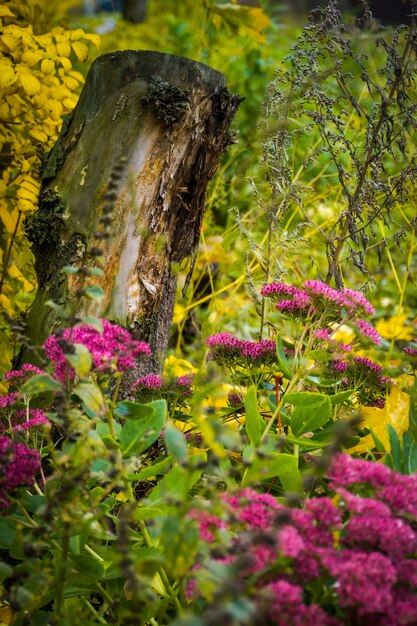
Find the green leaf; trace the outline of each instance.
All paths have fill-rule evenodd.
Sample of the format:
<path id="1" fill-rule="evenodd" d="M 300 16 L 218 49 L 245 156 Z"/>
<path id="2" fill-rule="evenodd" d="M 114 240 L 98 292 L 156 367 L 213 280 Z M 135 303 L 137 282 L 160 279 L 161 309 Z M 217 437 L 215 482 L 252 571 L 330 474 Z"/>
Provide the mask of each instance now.
<path id="1" fill-rule="evenodd" d="M 34 395 L 45 392 L 58 390 L 62 388 L 62 384 L 47 374 L 41 374 L 32 377 L 23 385 L 22 390 L 22 394 L 27 395 Z"/>
<path id="2" fill-rule="evenodd" d="M 188 455 L 188 448 L 185 436 L 179 429 L 172 424 L 167 424 L 164 431 L 164 438 L 165 444 L 169 453 L 180 463 L 186 460 Z"/>
<path id="3" fill-rule="evenodd" d="M 402 459 L 401 448 L 401 444 L 397 432 L 391 424 L 388 424 L 387 426 L 389 438 L 391 446 L 391 455 L 393 463 L 392 469 L 398 472 L 402 472 L 403 468 Z"/>
<path id="4" fill-rule="evenodd" d="M 157 475 L 165 473 L 165 471 L 172 466 L 172 457 L 169 456 L 162 461 L 153 465 L 146 467 L 139 472 L 132 475 L 127 478 L 131 481 L 142 481 L 151 478 L 156 477 Z"/>
<path id="5" fill-rule="evenodd" d="M 105 402 L 101 391 L 98 386 L 92 383 L 79 383 L 74 387 L 73 392 L 76 396 L 82 400 L 86 407 L 94 413 L 100 413 L 104 410 L 105 406 Z"/>
<path id="6" fill-rule="evenodd" d="M 53 309 L 58 314 L 61 319 L 67 319 L 71 316 L 67 310 L 64 306 L 60 305 L 52 300 L 49 300 L 44 303 L 44 306 L 47 306 Z"/>
<path id="7" fill-rule="evenodd" d="M 9 548 L 13 543 L 15 539 L 16 535 L 16 529 L 15 525 L 11 522 L 5 519 L 0 519 L 0 548 L 5 549 Z"/>
<path id="8" fill-rule="evenodd" d="M 90 352 L 83 344 L 73 343 L 74 353 L 65 355 L 67 360 L 80 378 L 84 378 L 89 372 L 91 368 L 92 364 L 92 357 Z"/>
<path id="9" fill-rule="evenodd" d="M 263 430 L 265 426 L 264 421 L 258 410 L 258 404 L 256 390 L 253 384 L 248 390 L 245 399 L 245 413 L 246 417 L 245 422 L 245 428 L 250 442 L 257 448 L 260 444 Z"/>
<path id="10" fill-rule="evenodd" d="M 62 267 L 62 271 L 68 274 L 78 274 L 79 270 L 79 267 L 71 265 L 66 265 Z"/>
<path id="11" fill-rule="evenodd" d="M 104 568 L 98 561 L 89 555 L 83 555 L 71 554 L 70 560 L 71 570 L 68 580 L 69 583 L 75 584 L 79 587 L 90 587 L 100 580 L 104 573 Z"/>
<path id="12" fill-rule="evenodd" d="M 81 318 L 80 323 L 77 325 L 87 325 L 92 327 L 100 333 L 102 334 L 103 332 L 103 327 L 102 323 L 100 319 L 92 316 L 84 316 L 86 317 Z"/>
<path id="13" fill-rule="evenodd" d="M 202 461 L 206 461 L 207 455 L 203 450 L 202 453 L 190 456 L 189 459 L 189 465 L 195 466 L 187 469 L 177 465 L 161 479 L 151 493 L 146 499 L 146 504 L 154 506 L 163 504 L 165 497 L 169 496 L 173 497 L 180 502 L 185 499 L 189 491 L 199 479 L 203 470 L 201 469 Z"/>
<path id="14" fill-rule="evenodd" d="M 287 379 L 291 379 L 292 375 L 284 349 L 282 337 L 279 334 L 277 337 L 277 356 L 279 365 L 282 372 Z"/>
<path id="15" fill-rule="evenodd" d="M 138 521 L 149 519 L 153 519 L 164 516 L 164 512 L 163 508 L 154 507 L 150 506 L 139 506 L 134 509 L 133 518 Z"/>
<path id="16" fill-rule="evenodd" d="M 155 409 L 149 404 L 141 404 L 133 402 L 125 401 L 121 401 L 116 404 L 116 407 L 114 413 L 116 416 L 124 419 L 131 419 L 135 420 L 144 418 L 153 414 Z"/>
<path id="17" fill-rule="evenodd" d="M 298 392 L 285 395 L 285 401 L 295 406 L 294 410 L 291 417 L 291 427 L 292 433 L 296 436 L 309 432 L 313 432 L 318 428 L 327 423 L 331 417 L 331 404 L 329 396 L 320 393 L 304 392 Z"/>
<path id="18" fill-rule="evenodd" d="M 162 399 L 151 402 L 147 406 L 152 407 L 152 413 L 143 417 L 142 419 L 132 420 L 128 420 L 123 426 L 120 432 L 120 438 L 123 456 L 128 457 L 135 454 L 139 454 L 146 450 L 151 444 L 155 442 L 165 424 L 167 413 L 166 401 Z"/>
<path id="19" fill-rule="evenodd" d="M 330 398 L 331 403 L 333 406 L 341 404 L 348 401 L 355 392 L 354 388 L 341 392 L 329 396 Z"/>
<path id="20" fill-rule="evenodd" d="M 405 472 L 408 474 L 414 474 L 417 470 L 417 443 L 411 432 L 408 431 L 404 433 L 403 440 L 403 449 Z"/>
<path id="21" fill-rule="evenodd" d="M 289 435 L 285 437 L 285 440 L 294 445 L 298 445 L 302 449 L 311 451 L 323 448 L 330 444 L 330 441 L 315 440 L 311 439 L 294 437 Z"/>
<path id="22" fill-rule="evenodd" d="M 99 286 L 97 285 L 93 285 L 88 287 L 84 290 L 84 292 L 86 297 L 90 299 L 99 301 L 105 297 L 105 293 L 103 289 Z"/>
<path id="23" fill-rule="evenodd" d="M 246 473 L 243 485 L 268 479 L 278 477 L 285 491 L 299 491 L 301 487 L 302 481 L 301 474 L 298 468 L 298 459 L 296 456 L 277 452 L 272 456 L 267 455 L 262 459 L 255 457 L 252 462 Z"/>

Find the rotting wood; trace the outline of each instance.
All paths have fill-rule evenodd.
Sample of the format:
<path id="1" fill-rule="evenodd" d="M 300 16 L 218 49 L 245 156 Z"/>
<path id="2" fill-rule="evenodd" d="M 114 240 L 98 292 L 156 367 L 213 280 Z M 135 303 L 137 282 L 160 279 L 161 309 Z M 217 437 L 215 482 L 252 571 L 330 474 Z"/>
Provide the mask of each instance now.
<path id="1" fill-rule="evenodd" d="M 103 316 L 125 325 L 134 324 L 139 327 L 143 339 L 149 342 L 153 355 L 148 371 L 159 372 L 167 348 L 176 290 L 178 267 L 185 257 L 192 255 L 198 242 L 203 217 L 206 188 L 229 141 L 229 126 L 241 99 L 228 93 L 223 75 L 204 65 L 182 57 L 147 51 L 124 51 L 104 55 L 93 63 L 74 113 L 64 124 L 60 137 L 49 156 L 44 172 L 39 211 L 30 227 L 39 285 L 35 302 L 27 317 L 29 337 L 37 343 L 42 342 L 58 323 L 56 311 L 44 305 L 49 299 L 71 308 L 75 314 Z M 77 298 L 78 279 L 67 279 L 61 270 L 64 265 L 76 263 L 90 266 L 94 261 L 89 255 L 105 202 L 103 197 L 113 169 L 122 158 L 126 162 L 112 216 L 111 238 L 104 246 L 104 276 L 95 280 L 104 290 L 105 298 L 99 303 Z"/>

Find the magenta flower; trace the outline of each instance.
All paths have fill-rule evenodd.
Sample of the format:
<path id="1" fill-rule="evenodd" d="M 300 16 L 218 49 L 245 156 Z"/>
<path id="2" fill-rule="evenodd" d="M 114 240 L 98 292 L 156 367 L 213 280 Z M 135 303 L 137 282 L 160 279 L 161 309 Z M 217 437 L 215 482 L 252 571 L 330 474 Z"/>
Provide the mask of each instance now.
<path id="1" fill-rule="evenodd" d="M 150 356 L 151 352 L 148 343 L 134 340 L 129 332 L 117 324 L 113 324 L 104 319 L 102 321 L 103 333 L 88 325 L 83 325 L 65 329 L 60 336 L 52 335 L 43 345 L 46 355 L 54 362 L 55 374 L 60 380 L 64 380 L 67 367 L 64 350 L 66 345 L 79 344 L 84 345 L 91 353 L 94 366 L 97 370 L 113 373 L 117 371 L 122 372 L 134 367 L 137 358 L 143 356 Z"/>
<path id="2" fill-rule="evenodd" d="M 43 370 L 29 363 L 25 363 L 19 370 L 12 370 L 3 375 L 3 380 L 11 380 L 17 378 L 21 378 L 29 375 L 46 374 L 45 370 Z"/>
<path id="3" fill-rule="evenodd" d="M 362 335 L 372 340 L 376 345 L 380 345 L 381 341 L 381 337 L 374 327 L 368 322 L 364 320 L 360 319 L 355 321 L 355 325 L 360 331 Z"/>
<path id="4" fill-rule="evenodd" d="M 14 495 L 14 492 L 20 487 L 29 487 L 33 485 L 35 475 L 40 469 L 40 456 L 38 451 L 29 449 L 26 445 L 12 442 L 8 437 L 0 436 L 0 509 L 5 509 L 9 507 L 10 503 L 9 495 Z"/>
<path id="5" fill-rule="evenodd" d="M 0 408 L 4 408 L 11 405 L 15 403 L 20 399 L 21 399 L 21 395 L 17 392 L 13 392 L 11 393 L 0 397 Z"/>
<path id="6" fill-rule="evenodd" d="M 138 387 L 144 387 L 148 389 L 152 389 L 156 390 L 161 388 L 163 381 L 161 376 L 154 374 L 148 374 L 140 378 L 132 384 L 132 390 Z"/>
<path id="7" fill-rule="evenodd" d="M 262 340 L 258 342 L 253 342 L 236 338 L 227 332 L 223 332 L 208 337 L 207 344 L 210 349 L 210 354 L 213 359 L 229 364 L 241 361 L 244 365 L 249 366 L 253 364 L 276 362 L 276 345 L 275 341 L 269 340 Z"/>
<path id="8" fill-rule="evenodd" d="M 342 293 L 345 297 L 345 305 L 356 314 L 360 314 L 363 312 L 369 315 L 375 315 L 375 309 L 362 293 L 348 288 L 345 288 Z"/>
<path id="9" fill-rule="evenodd" d="M 27 419 L 27 414 L 26 409 L 22 409 L 14 412 L 14 416 L 11 420 L 12 426 L 12 431 L 25 430 L 30 430 L 30 429 L 42 426 L 50 426 L 51 424 L 45 413 L 40 409 L 29 409 L 29 419 Z"/>

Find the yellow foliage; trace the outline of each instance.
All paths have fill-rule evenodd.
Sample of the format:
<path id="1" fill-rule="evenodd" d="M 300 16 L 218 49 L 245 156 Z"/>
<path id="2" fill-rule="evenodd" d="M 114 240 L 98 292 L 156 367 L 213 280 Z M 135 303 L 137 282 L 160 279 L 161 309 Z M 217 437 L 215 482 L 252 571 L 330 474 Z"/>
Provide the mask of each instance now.
<path id="1" fill-rule="evenodd" d="M 399 313 L 387 319 L 382 319 L 377 322 L 376 329 L 382 337 L 387 339 L 408 340 L 412 339 L 414 336 L 414 329 L 410 326 L 406 326 L 407 318 L 407 314 L 403 313 Z"/>
<path id="2" fill-rule="evenodd" d="M 61 116 L 71 113 L 84 79 L 81 73 L 72 69 L 72 61 L 77 62 L 87 58 L 90 43 L 98 46 L 99 40 L 98 35 L 90 35 L 79 29 L 72 31 L 59 26 L 52 26 L 51 15 L 40 10 L 48 5 L 46 0 L 12 0 L 0 8 L 0 150 L 7 164 L 0 174 L 0 250 L 12 252 L 1 257 L 7 260 L 7 267 L 2 267 L 0 275 L 2 285 L 1 306 L 12 317 L 29 306 L 35 282 L 33 267 L 33 257 L 23 232 L 23 217 L 37 209 L 37 201 L 40 185 L 41 155 L 49 151 L 57 138 L 62 122 Z M 5 331 L 0 339 L 2 350 L 1 374 L 10 365 L 10 355 L 7 351 L 7 329 L 0 329 Z M 61 5 L 69 6 L 75 3 L 64 1 Z M 47 31 L 41 32 L 42 25 L 47 27 Z"/>
<path id="3" fill-rule="evenodd" d="M 370 407 L 362 407 L 361 413 L 365 426 L 369 427 L 383 444 L 386 450 L 390 453 L 391 447 L 387 427 L 389 423 L 393 426 L 401 440 L 404 433 L 408 429 L 409 421 L 410 395 L 402 391 L 398 387 L 393 386 L 387 398 L 384 408 Z M 350 452 L 363 453 L 373 449 L 375 445 L 371 434 L 363 438 L 358 445 L 348 451 Z"/>

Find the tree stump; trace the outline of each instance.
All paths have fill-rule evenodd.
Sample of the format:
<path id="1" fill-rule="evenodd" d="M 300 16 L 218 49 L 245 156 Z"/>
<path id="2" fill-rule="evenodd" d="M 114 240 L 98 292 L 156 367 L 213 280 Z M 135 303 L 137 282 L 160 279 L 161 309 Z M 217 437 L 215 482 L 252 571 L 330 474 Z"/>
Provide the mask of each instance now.
<path id="1" fill-rule="evenodd" d="M 56 310 L 44 304 L 50 300 L 71 308 L 74 314 L 102 316 L 125 325 L 135 324 L 152 349 L 153 355 L 150 371 L 159 371 L 166 353 L 172 319 L 179 264 L 194 251 L 198 242 L 203 215 L 206 188 L 229 141 L 229 126 L 241 99 L 228 93 L 223 75 L 200 63 L 177 56 L 147 51 L 124 51 L 102 55 L 93 63 L 74 113 L 64 124 L 59 138 L 49 155 L 44 170 L 38 211 L 28 224 L 27 231 L 34 254 L 39 287 L 35 301 L 27 317 L 28 336 L 38 344 L 44 341 L 59 323 Z M 111 218 L 111 239 L 99 245 L 104 248 L 104 275 L 94 280 L 104 291 L 104 297 L 99 303 L 78 298 L 81 277 L 64 274 L 62 267 L 69 264 L 93 265 L 95 260 L 88 253 L 95 245 L 95 235 L 106 214 L 106 194 L 114 169 L 122 160 L 125 164 L 119 180 Z"/>

